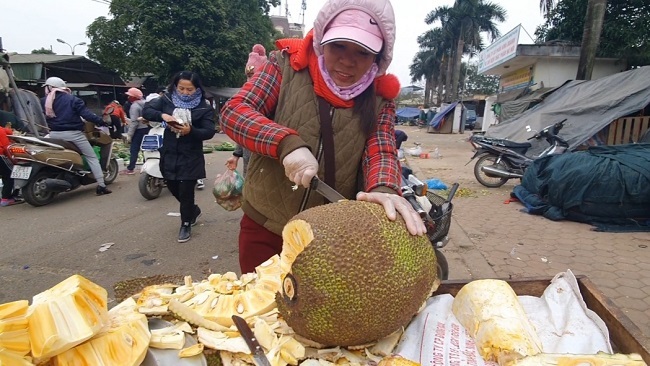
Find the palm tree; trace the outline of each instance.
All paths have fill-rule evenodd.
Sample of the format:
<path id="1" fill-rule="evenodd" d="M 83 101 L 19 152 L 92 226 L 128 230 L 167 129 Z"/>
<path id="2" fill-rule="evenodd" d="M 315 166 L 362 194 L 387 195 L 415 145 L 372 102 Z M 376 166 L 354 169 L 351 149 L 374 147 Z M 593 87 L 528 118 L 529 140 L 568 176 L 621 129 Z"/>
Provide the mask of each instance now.
<path id="1" fill-rule="evenodd" d="M 451 48 L 450 38 L 446 37 L 442 28 L 434 28 L 419 36 L 417 40 L 422 53 L 428 57 L 426 58 L 427 66 L 426 70 L 431 81 L 431 91 L 438 89 L 436 101 L 439 106 L 441 99 L 441 94 L 443 86 L 445 64 L 445 55 Z M 432 98 L 429 93 L 429 98 L 425 98 L 425 103 L 430 104 Z"/>
<path id="2" fill-rule="evenodd" d="M 433 81 L 434 71 L 437 65 L 434 56 L 434 50 L 424 50 L 422 49 L 417 52 L 410 67 L 411 82 L 416 82 L 424 78 L 425 82 L 425 89 L 424 104 L 430 104 L 431 98 L 431 92 L 433 88 Z"/>
<path id="3" fill-rule="evenodd" d="M 503 22 L 506 16 L 506 12 L 504 8 L 497 4 L 480 0 L 456 0 L 452 8 L 444 7 L 439 7 L 427 15 L 424 21 L 430 24 L 436 20 L 440 20 L 443 24 L 443 28 L 446 29 L 447 33 L 452 34 L 456 41 L 456 46 L 452 61 L 453 70 L 451 83 L 452 99 L 454 100 L 458 99 L 458 87 L 461 67 L 462 57 L 466 49 L 465 43 L 474 48 L 481 48 L 481 32 L 487 32 L 490 39 L 496 38 L 501 34 L 493 21 Z"/>
<path id="4" fill-rule="evenodd" d="M 588 0 L 587 10 L 585 17 L 585 23 L 583 29 L 583 35 L 579 63 L 576 79 L 581 80 L 591 80 L 594 62 L 600 39 L 607 5 L 607 0 Z M 547 18 L 554 5 L 554 0 L 540 0 L 540 9 Z"/>

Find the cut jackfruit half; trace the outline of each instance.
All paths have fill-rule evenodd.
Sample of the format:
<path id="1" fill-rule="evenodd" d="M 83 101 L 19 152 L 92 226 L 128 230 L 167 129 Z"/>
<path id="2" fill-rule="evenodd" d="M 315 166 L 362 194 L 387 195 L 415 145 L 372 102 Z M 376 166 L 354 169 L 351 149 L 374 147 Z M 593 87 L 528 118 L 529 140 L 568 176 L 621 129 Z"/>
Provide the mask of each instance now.
<path id="1" fill-rule="evenodd" d="M 527 316 L 515 293 L 508 283 L 501 280 L 486 279 L 472 281 L 462 287 L 454 299 L 452 305 L 452 312 L 473 338 L 482 357 L 488 361 L 495 361 L 501 364 L 507 364 L 521 358 L 541 353 L 542 345 L 534 327 Z"/>
<path id="2" fill-rule="evenodd" d="M 73 275 L 50 289 L 34 296 L 33 301 L 28 313 L 28 325 L 32 356 L 38 359 L 46 359 L 70 349 L 93 337 L 109 324 L 107 306 L 107 291 L 80 275 Z"/>
<path id="3" fill-rule="evenodd" d="M 61 366 L 139 366 L 145 358 L 151 337 L 146 316 L 138 312 L 136 303 L 131 297 L 109 311 L 110 325 L 108 329 L 103 331 L 86 342 L 55 356 L 53 360 L 55 365 Z"/>
<path id="4" fill-rule="evenodd" d="M 282 232 L 283 244 L 281 255 L 281 266 L 283 273 L 290 273 L 290 269 L 296 258 L 314 239 L 314 234 L 309 223 L 303 220 L 292 220 L 285 225 Z"/>

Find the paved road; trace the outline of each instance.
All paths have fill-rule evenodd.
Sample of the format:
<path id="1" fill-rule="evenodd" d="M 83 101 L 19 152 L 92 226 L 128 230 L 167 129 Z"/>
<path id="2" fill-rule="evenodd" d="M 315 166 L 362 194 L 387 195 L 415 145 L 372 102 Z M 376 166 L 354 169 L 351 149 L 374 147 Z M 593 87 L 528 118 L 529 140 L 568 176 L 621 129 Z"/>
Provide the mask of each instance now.
<path id="1" fill-rule="evenodd" d="M 204 212 L 189 242 L 180 244 L 176 241 L 180 224 L 180 218 L 167 216 L 171 212 L 180 212 L 176 201 L 167 190 L 157 200 L 147 201 L 138 192 L 138 175 L 132 176 L 120 175 L 111 187 L 113 195 L 95 197 L 94 185 L 61 195 L 52 204 L 42 207 L 32 207 L 27 204 L 0 208 L 1 235 L 0 243 L 0 303 L 21 299 L 28 299 L 73 274 L 81 274 L 110 290 L 116 281 L 159 274 L 172 275 L 192 275 L 202 279 L 207 274 L 239 270 L 236 245 L 241 211 L 227 212 L 215 202 L 211 192 L 212 182 L 217 174 L 221 172 L 231 152 L 216 152 L 206 155 L 207 171 L 206 189 L 197 192 L 197 202 Z M 106 251 L 100 253 L 99 248 L 106 243 L 115 243 Z M 228 140 L 224 135 L 217 135 L 211 142 Z"/>

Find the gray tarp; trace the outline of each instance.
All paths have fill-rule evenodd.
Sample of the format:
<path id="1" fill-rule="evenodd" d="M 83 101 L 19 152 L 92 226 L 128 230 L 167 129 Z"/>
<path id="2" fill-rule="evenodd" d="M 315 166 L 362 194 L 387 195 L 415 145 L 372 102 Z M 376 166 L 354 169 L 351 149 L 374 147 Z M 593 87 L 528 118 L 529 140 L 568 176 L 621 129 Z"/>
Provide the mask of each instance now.
<path id="1" fill-rule="evenodd" d="M 501 111 L 499 115 L 500 121 L 505 121 L 522 113 L 528 109 L 532 103 L 540 102 L 555 90 L 557 88 L 541 88 L 521 96 L 516 99 L 502 103 L 501 106 Z"/>
<path id="2" fill-rule="evenodd" d="M 566 118 L 566 123 L 559 135 L 568 141 L 572 150 L 590 138 L 613 121 L 642 109 L 650 103 L 650 65 L 640 68 L 616 74 L 592 81 L 571 81 L 558 88 L 541 103 L 518 116 L 502 123 L 490 127 L 486 135 L 492 137 L 505 138 L 518 142 L 524 142 L 534 133 L 526 131 L 526 126 L 530 125 L 533 130 L 540 130 L 544 127 Z M 547 146 L 546 142 L 530 141 L 534 145 L 530 153 L 537 153 Z"/>

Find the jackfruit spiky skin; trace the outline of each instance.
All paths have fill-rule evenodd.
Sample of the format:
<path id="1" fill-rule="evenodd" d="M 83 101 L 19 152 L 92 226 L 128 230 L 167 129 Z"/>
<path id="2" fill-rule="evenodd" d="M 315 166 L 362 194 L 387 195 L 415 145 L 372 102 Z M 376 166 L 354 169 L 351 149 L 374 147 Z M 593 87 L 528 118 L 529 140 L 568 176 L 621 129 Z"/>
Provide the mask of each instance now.
<path id="1" fill-rule="evenodd" d="M 390 334 L 407 324 L 430 295 L 437 277 L 435 251 L 426 237 L 410 235 L 401 216 L 395 221 L 390 221 L 381 205 L 359 201 L 342 201 L 309 209 L 293 217 L 283 231 L 283 258 L 293 258 L 295 253 L 285 256 L 285 252 L 304 247 L 290 264 L 290 273 L 285 276 L 283 289 L 276 299 L 279 312 L 297 334 L 325 345 L 347 346 L 367 344 Z M 310 231 L 314 233 L 312 242 L 295 245 L 295 241 L 311 237 Z"/>

